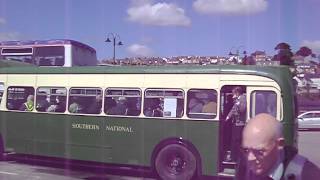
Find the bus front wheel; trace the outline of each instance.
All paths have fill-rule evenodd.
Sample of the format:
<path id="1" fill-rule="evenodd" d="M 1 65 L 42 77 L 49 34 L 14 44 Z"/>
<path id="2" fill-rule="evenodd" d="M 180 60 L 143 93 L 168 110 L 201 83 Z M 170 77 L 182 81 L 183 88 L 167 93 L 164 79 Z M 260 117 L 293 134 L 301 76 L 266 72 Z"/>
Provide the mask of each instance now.
<path id="1" fill-rule="evenodd" d="M 195 156 L 190 150 L 183 146 L 178 144 L 170 144 L 161 149 L 157 155 L 155 161 L 155 168 L 156 172 L 161 179 L 164 180 L 189 180 L 193 178 L 196 174 L 197 163 L 196 162 L 196 158 Z"/>

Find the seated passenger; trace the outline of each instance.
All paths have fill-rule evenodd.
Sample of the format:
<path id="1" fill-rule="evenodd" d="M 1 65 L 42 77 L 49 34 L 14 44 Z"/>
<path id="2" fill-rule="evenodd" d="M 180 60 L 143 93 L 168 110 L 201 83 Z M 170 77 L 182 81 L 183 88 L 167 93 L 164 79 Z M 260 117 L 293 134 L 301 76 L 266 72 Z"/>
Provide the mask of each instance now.
<path id="1" fill-rule="evenodd" d="M 161 98 L 157 101 L 159 102 L 155 108 L 154 107 L 153 113 L 153 117 L 163 117 L 164 104 L 164 100 L 165 99 Z"/>
<path id="2" fill-rule="evenodd" d="M 108 112 L 107 114 L 112 115 L 126 115 L 127 111 L 127 109 L 126 98 L 124 97 L 118 97 L 116 100 L 116 106 L 112 107 Z"/>
<path id="3" fill-rule="evenodd" d="M 99 114 L 101 113 L 102 103 L 102 97 L 101 95 L 97 95 L 95 98 L 94 102 L 88 107 L 87 113 L 90 114 Z"/>
<path id="4" fill-rule="evenodd" d="M 128 103 L 127 101 L 128 109 L 127 115 L 132 116 L 138 116 L 140 113 L 140 102 L 139 102 L 140 100 L 139 99 L 134 97 L 135 98 L 128 98 Z"/>
<path id="5" fill-rule="evenodd" d="M 73 102 L 69 105 L 69 112 L 72 113 L 80 113 L 82 109 L 80 105 L 77 101 L 78 101 L 78 98 L 76 97 L 71 97 L 71 101 L 69 102 Z"/>
<path id="6" fill-rule="evenodd" d="M 48 96 L 37 96 L 37 101 L 36 110 L 42 112 L 48 111 L 47 110 L 47 109 L 50 105 L 49 100 L 50 102 L 50 95 L 46 95 Z"/>
<path id="7" fill-rule="evenodd" d="M 216 114 L 217 108 L 217 103 L 213 101 L 211 101 L 208 99 L 203 99 L 204 105 L 202 109 L 202 112 L 205 113 L 211 113 Z"/>
<path id="8" fill-rule="evenodd" d="M 28 95 L 27 100 L 25 103 L 23 103 L 19 110 L 24 111 L 33 111 L 34 107 L 34 95 Z"/>
<path id="9" fill-rule="evenodd" d="M 64 112 L 65 110 L 65 98 L 62 96 L 57 96 L 51 104 L 47 109 L 47 112 Z"/>
<path id="10" fill-rule="evenodd" d="M 216 97 L 212 94 L 206 93 L 202 93 L 198 95 L 198 96 L 202 102 L 203 104 L 203 106 L 201 112 L 203 113 L 207 113 L 216 114 L 217 108 Z"/>
<path id="11" fill-rule="evenodd" d="M 203 106 L 202 102 L 195 98 L 191 98 L 188 105 L 189 111 L 189 113 L 201 113 L 202 111 Z"/>

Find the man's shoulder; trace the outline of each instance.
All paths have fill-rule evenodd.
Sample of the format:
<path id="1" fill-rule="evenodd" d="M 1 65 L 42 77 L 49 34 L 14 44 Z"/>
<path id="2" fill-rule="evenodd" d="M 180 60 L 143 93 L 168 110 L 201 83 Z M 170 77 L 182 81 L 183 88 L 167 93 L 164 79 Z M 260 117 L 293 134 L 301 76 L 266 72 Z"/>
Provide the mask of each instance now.
<path id="1" fill-rule="evenodd" d="M 290 160 L 287 165 L 285 172 L 285 177 L 288 177 L 289 180 L 291 176 L 298 176 L 303 180 L 314 180 L 319 179 L 320 175 L 320 169 L 315 164 L 310 161 L 305 157 L 301 155 L 297 154 L 295 154 L 292 159 L 290 157 Z"/>
<path id="2" fill-rule="evenodd" d="M 306 162 L 304 164 L 302 172 L 302 179 L 314 180 L 319 179 L 320 179 L 320 171 L 319 166 L 318 168 L 315 164 L 308 160 L 306 160 Z"/>

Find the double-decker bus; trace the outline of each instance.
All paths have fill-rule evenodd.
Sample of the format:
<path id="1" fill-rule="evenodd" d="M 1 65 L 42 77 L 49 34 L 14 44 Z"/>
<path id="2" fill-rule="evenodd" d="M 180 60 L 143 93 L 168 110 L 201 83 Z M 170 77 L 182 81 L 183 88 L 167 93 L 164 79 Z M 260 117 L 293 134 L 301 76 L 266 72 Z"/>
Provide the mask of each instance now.
<path id="1" fill-rule="evenodd" d="M 48 157 L 86 163 L 101 163 L 108 166 L 140 168 L 153 172 L 162 180 L 186 180 L 199 177 L 214 177 L 231 176 L 235 169 L 236 162 L 226 162 L 224 158 L 226 152 L 230 150 L 230 142 L 227 137 L 231 129 L 225 122 L 232 91 L 235 87 L 241 87 L 246 97 L 246 120 L 260 113 L 265 112 L 273 115 L 283 123 L 286 144 L 296 146 L 297 131 L 295 94 L 290 71 L 287 67 L 266 67 L 234 65 L 220 66 L 174 66 L 152 67 L 71 67 L 52 68 L 48 67 L 0 67 L 0 89 L 2 93 L 0 109 L 0 127 L 1 153 L 13 153 L 41 157 Z M 206 111 L 200 108 L 193 109 L 195 104 L 201 105 L 207 101 L 217 105 Z M 27 110 L 22 108 L 27 100 L 34 107 Z"/>
<path id="2" fill-rule="evenodd" d="M 6 41 L 0 42 L 0 59 L 5 60 L 13 60 L 33 64 L 39 66 L 61 66 L 65 67 L 78 66 L 93 66 L 97 64 L 97 60 L 96 53 L 95 49 L 85 44 L 81 43 L 77 41 L 64 39 L 54 39 L 50 40 L 41 40 L 19 41 Z"/>

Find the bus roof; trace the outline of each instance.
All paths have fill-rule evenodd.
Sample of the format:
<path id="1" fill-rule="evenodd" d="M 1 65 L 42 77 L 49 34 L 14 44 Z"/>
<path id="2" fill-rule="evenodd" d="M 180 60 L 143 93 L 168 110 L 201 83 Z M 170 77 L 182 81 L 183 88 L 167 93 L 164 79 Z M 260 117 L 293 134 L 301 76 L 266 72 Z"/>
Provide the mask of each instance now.
<path id="1" fill-rule="evenodd" d="M 67 39 L 52 39 L 48 40 L 33 40 L 15 41 L 4 41 L 0 42 L 0 48 L 5 47 L 10 47 L 29 46 L 42 46 L 59 45 L 70 44 L 84 48 L 85 48 L 95 53 L 96 52 L 94 48 L 90 47 L 90 46 L 85 44 L 78 41 Z"/>

